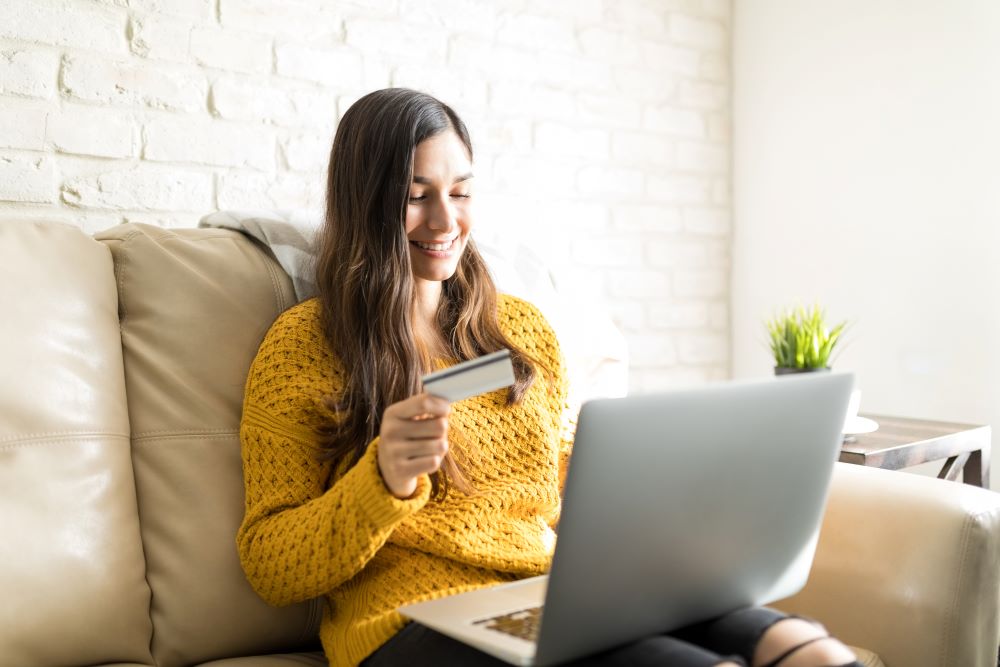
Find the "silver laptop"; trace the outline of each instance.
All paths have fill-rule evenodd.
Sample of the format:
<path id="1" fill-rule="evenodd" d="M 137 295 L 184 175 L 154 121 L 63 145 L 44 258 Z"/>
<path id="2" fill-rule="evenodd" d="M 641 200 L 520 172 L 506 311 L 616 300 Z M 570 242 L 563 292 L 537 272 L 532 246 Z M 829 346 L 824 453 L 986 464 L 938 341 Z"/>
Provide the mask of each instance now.
<path id="1" fill-rule="evenodd" d="M 580 411 L 551 574 L 402 607 L 400 613 L 512 664 L 550 665 L 594 653 L 647 636 L 662 633 L 745 606 L 766 604 L 798 592 L 805 584 L 813 557 L 834 463 L 838 457 L 853 375 L 815 373 L 764 381 L 727 383 L 694 390 L 588 401 Z"/>

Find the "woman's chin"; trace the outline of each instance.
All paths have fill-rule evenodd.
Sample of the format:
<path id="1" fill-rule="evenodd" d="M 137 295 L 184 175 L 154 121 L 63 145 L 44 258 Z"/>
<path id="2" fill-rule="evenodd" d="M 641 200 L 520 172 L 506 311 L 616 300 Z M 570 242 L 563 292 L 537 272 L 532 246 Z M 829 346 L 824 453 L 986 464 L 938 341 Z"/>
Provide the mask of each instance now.
<path id="1" fill-rule="evenodd" d="M 442 282 L 450 278 L 456 273 L 458 264 L 458 258 L 455 258 L 450 261 L 434 260 L 429 262 L 422 258 L 412 258 L 418 261 L 411 261 L 414 277 L 421 280 L 436 282 Z"/>
<path id="2" fill-rule="evenodd" d="M 455 270 L 449 271 L 415 271 L 414 276 L 416 279 L 430 282 L 443 282 L 455 275 Z"/>

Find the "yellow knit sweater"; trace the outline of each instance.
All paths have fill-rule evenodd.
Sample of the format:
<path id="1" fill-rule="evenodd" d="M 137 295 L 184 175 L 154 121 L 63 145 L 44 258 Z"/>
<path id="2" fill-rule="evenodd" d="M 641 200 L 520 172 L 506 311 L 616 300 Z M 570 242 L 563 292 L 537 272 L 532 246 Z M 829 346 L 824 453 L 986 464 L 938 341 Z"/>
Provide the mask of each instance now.
<path id="1" fill-rule="evenodd" d="M 523 300 L 501 294 L 498 309 L 500 326 L 510 340 L 557 373 L 552 384 L 539 372 L 521 404 L 507 407 L 505 389 L 453 404 L 448 427 L 461 435 L 453 440 L 453 448 L 461 446 L 464 469 L 479 493 L 469 497 L 452 488 L 441 502 L 429 500 L 430 480 L 422 476 L 413 499 L 398 500 L 384 486 L 376 463 L 377 437 L 357 464 L 347 470 L 317 461 L 315 427 L 331 417 L 321 399 L 342 392 L 342 375 L 320 332 L 317 300 L 306 301 L 280 315 L 262 343 L 247 378 L 241 434 L 247 510 L 237 538 L 242 565 L 252 586 L 269 604 L 285 605 L 321 596 L 327 599 L 320 635 L 331 665 L 356 665 L 400 630 L 407 621 L 394 610 L 403 604 L 544 573 L 549 566 L 556 536 L 551 527 L 558 518 L 560 482 L 568 455 L 572 423 L 567 419 L 565 375 L 556 338 L 538 309 Z"/>

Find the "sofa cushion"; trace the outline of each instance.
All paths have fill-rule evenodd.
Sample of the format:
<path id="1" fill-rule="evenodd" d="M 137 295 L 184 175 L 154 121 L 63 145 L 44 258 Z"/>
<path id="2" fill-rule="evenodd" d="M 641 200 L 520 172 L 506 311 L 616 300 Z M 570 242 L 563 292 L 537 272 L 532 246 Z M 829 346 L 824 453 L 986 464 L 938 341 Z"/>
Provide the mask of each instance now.
<path id="1" fill-rule="evenodd" d="M 130 223 L 105 231 L 96 236 L 111 248 L 118 283 L 121 332 L 141 530 L 152 596 L 152 652 L 159 666 L 188 665 L 225 657 L 294 650 L 315 642 L 320 612 L 318 602 L 280 609 L 267 606 L 246 583 L 237 555 L 234 537 L 244 512 L 242 471 L 238 430 L 247 370 L 266 331 L 277 315 L 295 302 L 290 283 L 271 258 L 249 239 L 231 230 L 166 229 Z"/>
<path id="2" fill-rule="evenodd" d="M 0 508 L 5 536 L 0 541 L 0 663 L 7 665 L 58 666 L 103 664 L 112 660 L 150 664 L 150 593 L 145 581 L 129 443 L 129 430 L 117 313 L 117 296 L 109 251 L 73 226 L 24 222 L 0 225 L 0 362 L 4 381 L 0 383 Z"/>

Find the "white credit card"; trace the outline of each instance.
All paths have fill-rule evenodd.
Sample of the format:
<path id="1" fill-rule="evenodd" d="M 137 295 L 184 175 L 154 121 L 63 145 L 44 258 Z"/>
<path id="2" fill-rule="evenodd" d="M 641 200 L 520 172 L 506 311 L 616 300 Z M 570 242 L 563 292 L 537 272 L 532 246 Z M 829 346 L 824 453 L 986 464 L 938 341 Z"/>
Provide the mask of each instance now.
<path id="1" fill-rule="evenodd" d="M 494 353 L 488 354 L 424 376 L 422 380 L 425 391 L 453 402 L 509 386 L 516 382 L 510 356 L 510 351 L 505 349 Z"/>

